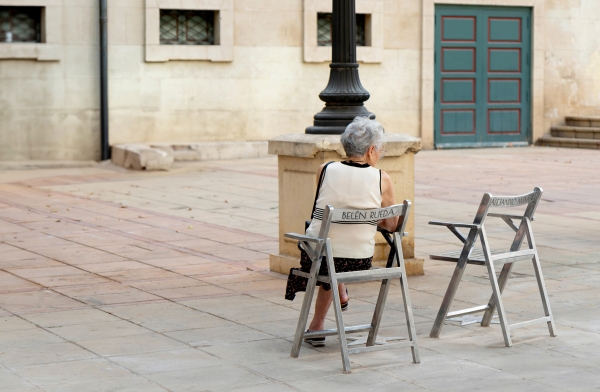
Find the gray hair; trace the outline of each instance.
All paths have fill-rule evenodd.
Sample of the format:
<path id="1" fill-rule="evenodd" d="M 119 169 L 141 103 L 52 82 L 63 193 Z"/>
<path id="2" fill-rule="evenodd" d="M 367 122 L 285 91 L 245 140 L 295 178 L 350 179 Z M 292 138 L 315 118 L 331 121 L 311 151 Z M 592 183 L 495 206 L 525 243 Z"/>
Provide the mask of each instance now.
<path id="1" fill-rule="evenodd" d="M 384 130 L 383 126 L 378 122 L 367 117 L 359 117 L 354 118 L 353 122 L 348 125 L 341 137 L 341 143 L 348 157 L 360 157 L 364 155 L 372 145 L 379 149 L 382 147 Z"/>

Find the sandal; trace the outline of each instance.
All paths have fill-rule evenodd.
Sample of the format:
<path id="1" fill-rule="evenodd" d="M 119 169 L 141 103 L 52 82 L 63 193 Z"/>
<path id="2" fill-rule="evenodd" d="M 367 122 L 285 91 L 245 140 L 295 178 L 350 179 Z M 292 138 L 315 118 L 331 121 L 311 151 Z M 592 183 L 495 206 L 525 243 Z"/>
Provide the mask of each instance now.
<path id="1" fill-rule="evenodd" d="M 341 305 L 341 310 L 343 311 L 347 311 L 349 307 L 349 297 L 348 300 L 344 303 L 339 304 Z M 348 291 L 346 287 L 346 293 L 348 296 Z"/>
<path id="2" fill-rule="evenodd" d="M 304 342 L 311 344 L 314 347 L 321 347 L 325 346 L 325 337 L 317 337 L 313 338 L 304 338 Z M 308 332 L 309 332 L 309 330 L 305 331 Z"/>

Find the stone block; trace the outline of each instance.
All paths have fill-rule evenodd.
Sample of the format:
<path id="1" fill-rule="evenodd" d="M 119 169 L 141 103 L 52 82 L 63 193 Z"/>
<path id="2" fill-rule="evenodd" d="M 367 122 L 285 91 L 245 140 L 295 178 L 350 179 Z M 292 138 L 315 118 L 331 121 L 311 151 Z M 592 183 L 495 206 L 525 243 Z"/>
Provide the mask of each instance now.
<path id="1" fill-rule="evenodd" d="M 163 149 L 154 148 L 144 144 L 124 144 L 112 146 L 112 155 L 111 159 L 112 163 L 129 169 L 138 170 L 169 170 L 174 160 L 174 156 L 167 151 Z"/>

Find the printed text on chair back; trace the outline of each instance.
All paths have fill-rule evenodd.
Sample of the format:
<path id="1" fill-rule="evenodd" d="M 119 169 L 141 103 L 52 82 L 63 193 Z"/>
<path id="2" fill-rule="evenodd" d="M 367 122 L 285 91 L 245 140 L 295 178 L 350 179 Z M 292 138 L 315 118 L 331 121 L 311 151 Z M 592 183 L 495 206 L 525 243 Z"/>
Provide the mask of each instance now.
<path id="1" fill-rule="evenodd" d="M 407 207 L 404 203 L 377 209 L 364 210 L 344 209 L 333 209 L 332 214 L 332 223 L 346 223 L 350 224 L 365 223 L 369 223 L 375 221 L 375 225 L 378 220 L 380 220 L 398 216 L 405 216 Z"/>
<path id="2" fill-rule="evenodd" d="M 484 216 L 485 216 L 490 208 L 506 208 L 517 207 L 527 205 L 527 208 L 522 216 L 527 217 L 531 220 L 543 193 L 542 189 L 536 186 L 533 191 L 527 194 L 515 196 L 493 196 L 487 192 L 484 196 L 481 203 L 480 210 L 487 204 L 486 210 Z"/>

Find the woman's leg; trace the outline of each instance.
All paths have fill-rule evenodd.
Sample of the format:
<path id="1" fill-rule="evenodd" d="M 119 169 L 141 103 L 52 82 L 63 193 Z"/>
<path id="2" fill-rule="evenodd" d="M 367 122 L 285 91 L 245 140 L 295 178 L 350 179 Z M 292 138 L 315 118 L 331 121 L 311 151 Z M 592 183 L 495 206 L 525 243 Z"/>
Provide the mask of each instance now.
<path id="1" fill-rule="evenodd" d="M 315 305 L 315 313 L 312 321 L 309 327 L 309 331 L 323 330 L 326 316 L 332 301 L 333 296 L 331 290 L 325 291 L 321 285 L 319 288 Z M 344 284 L 338 284 L 338 291 L 340 295 L 340 299 L 341 303 L 345 303 L 348 299 L 345 286 Z"/>

